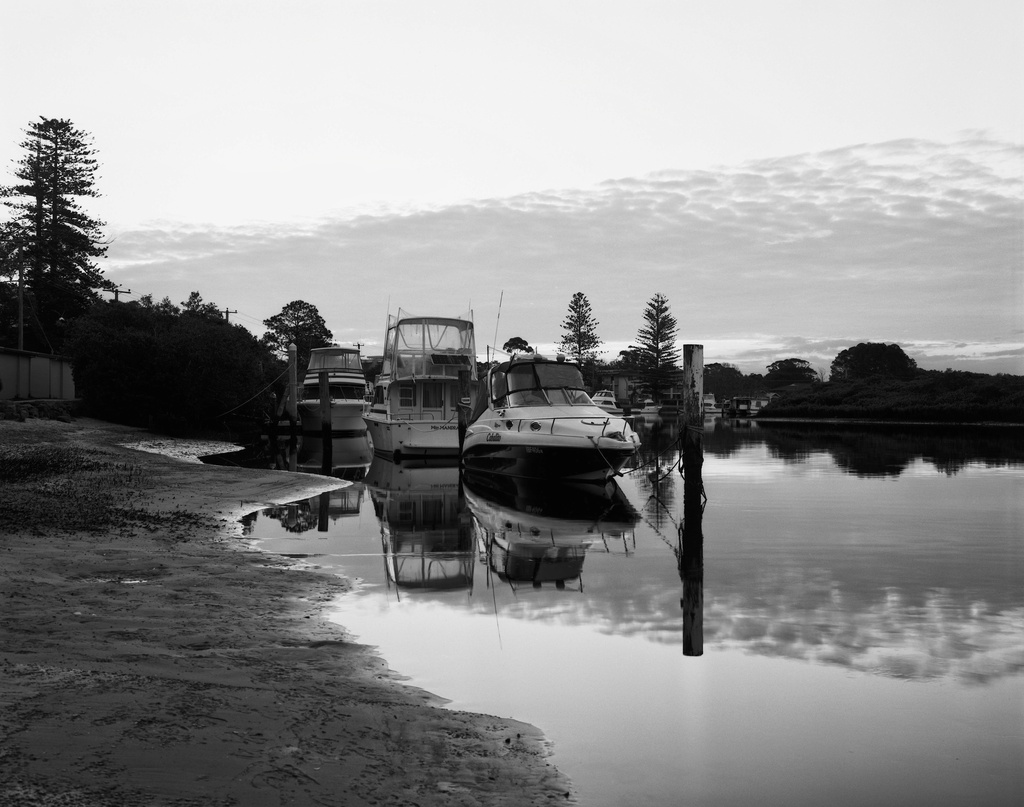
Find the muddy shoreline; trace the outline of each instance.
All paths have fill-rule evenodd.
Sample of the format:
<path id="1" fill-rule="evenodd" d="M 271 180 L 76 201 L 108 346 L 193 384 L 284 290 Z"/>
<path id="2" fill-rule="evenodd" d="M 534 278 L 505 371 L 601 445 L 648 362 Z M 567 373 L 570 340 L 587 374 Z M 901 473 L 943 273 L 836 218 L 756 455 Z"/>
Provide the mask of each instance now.
<path id="1" fill-rule="evenodd" d="M 246 512 L 329 490 L 340 483 L 325 477 L 203 465 L 124 447 L 154 436 L 97 420 L 0 422 L 0 805 L 195 805 L 521 805 L 575 802 L 567 779 L 550 763 L 548 747 L 539 729 L 513 720 L 444 709 L 439 698 L 405 684 L 371 648 L 359 644 L 324 616 L 326 605 L 349 587 L 342 578 L 298 567 L 244 546 L 238 518 Z"/>

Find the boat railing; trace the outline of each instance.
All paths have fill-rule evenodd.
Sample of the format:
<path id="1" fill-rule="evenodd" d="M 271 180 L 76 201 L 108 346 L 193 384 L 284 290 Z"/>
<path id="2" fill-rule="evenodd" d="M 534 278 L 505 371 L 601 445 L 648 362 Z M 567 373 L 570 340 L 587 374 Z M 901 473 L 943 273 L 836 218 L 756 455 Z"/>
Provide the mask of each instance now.
<path id="1" fill-rule="evenodd" d="M 406 412 L 392 413 L 392 419 L 398 421 L 404 421 L 408 422 L 423 421 L 446 423 L 457 419 L 456 413 L 446 417 L 442 414 L 444 413 L 424 411 L 422 412 Z"/>
<path id="2" fill-rule="evenodd" d="M 564 426 L 569 423 L 582 423 L 583 425 L 602 426 L 601 436 L 605 436 L 613 421 L 625 421 L 621 418 L 602 418 L 595 416 L 558 416 L 554 417 L 542 417 L 508 421 L 515 426 L 515 431 L 543 431 L 543 427 L 539 429 L 533 429 L 531 424 L 549 424 L 548 434 L 557 435 L 562 431 L 555 426 Z"/>

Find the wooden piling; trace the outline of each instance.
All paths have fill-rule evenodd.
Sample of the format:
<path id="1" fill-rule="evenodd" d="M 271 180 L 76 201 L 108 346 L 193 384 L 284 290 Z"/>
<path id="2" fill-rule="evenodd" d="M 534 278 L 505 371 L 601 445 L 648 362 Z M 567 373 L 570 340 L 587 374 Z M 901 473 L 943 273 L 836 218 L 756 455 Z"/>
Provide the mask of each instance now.
<path id="1" fill-rule="evenodd" d="M 703 652 L 703 546 L 702 519 L 704 503 L 704 492 L 702 476 L 703 454 L 703 345 L 683 345 L 683 370 L 684 382 L 683 397 L 682 444 L 681 448 L 684 483 L 683 523 L 679 535 L 679 573 L 684 588 L 681 602 L 683 613 L 683 651 L 685 656 L 700 656 Z"/>
<path id="2" fill-rule="evenodd" d="M 297 352 L 297 346 L 292 342 L 288 347 L 289 383 L 287 405 L 290 428 L 290 433 L 288 449 L 289 465 L 289 471 L 295 471 L 297 467 L 297 434 L 299 426 L 298 415 Z"/>
<path id="3" fill-rule="evenodd" d="M 321 423 L 322 457 L 321 472 L 326 475 L 331 475 L 333 468 L 332 416 L 331 409 L 332 402 L 329 385 L 329 372 L 325 370 L 318 373 Z"/>

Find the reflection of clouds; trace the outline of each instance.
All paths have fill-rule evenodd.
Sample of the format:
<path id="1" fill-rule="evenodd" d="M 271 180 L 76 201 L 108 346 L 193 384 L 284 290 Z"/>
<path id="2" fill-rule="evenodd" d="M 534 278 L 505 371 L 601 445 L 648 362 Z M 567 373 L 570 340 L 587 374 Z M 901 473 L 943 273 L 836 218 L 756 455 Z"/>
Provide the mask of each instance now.
<path id="1" fill-rule="evenodd" d="M 842 607 L 841 596 L 835 593 L 814 607 L 801 610 L 791 605 L 786 597 L 753 605 L 742 593 L 705 603 L 705 640 L 710 645 L 739 648 L 754 653 L 844 666 L 855 670 L 890 677 L 924 680 L 946 678 L 978 683 L 1024 671 L 1024 608 L 994 613 L 983 602 L 957 603 L 947 591 L 930 590 L 921 604 L 908 603 L 899 590 L 889 589 L 876 602 L 848 609 Z"/>

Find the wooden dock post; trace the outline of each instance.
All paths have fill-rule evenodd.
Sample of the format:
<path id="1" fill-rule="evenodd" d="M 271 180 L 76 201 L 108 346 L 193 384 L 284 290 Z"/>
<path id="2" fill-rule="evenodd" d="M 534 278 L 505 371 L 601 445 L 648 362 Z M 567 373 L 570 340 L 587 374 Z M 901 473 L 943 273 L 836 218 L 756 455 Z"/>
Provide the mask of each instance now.
<path id="1" fill-rule="evenodd" d="M 329 371 L 323 370 L 318 374 L 319 382 L 319 388 L 321 423 L 322 455 L 321 472 L 326 475 L 331 475 L 333 468 L 332 418 L 331 407 L 332 402 L 329 386 Z"/>
<path id="2" fill-rule="evenodd" d="M 288 347 L 288 361 L 289 383 L 287 403 L 288 416 L 290 424 L 289 448 L 288 453 L 290 471 L 296 471 L 297 463 L 298 395 L 297 372 L 297 346 L 292 342 Z"/>
<path id="3" fill-rule="evenodd" d="M 703 652 L 703 545 L 702 522 L 704 495 L 702 475 L 703 455 L 703 345 L 687 345 L 683 349 L 683 373 L 684 377 L 682 443 L 681 451 L 684 480 L 683 522 L 679 532 L 679 573 L 684 588 L 681 603 L 683 614 L 683 651 L 685 656 L 700 656 Z"/>

